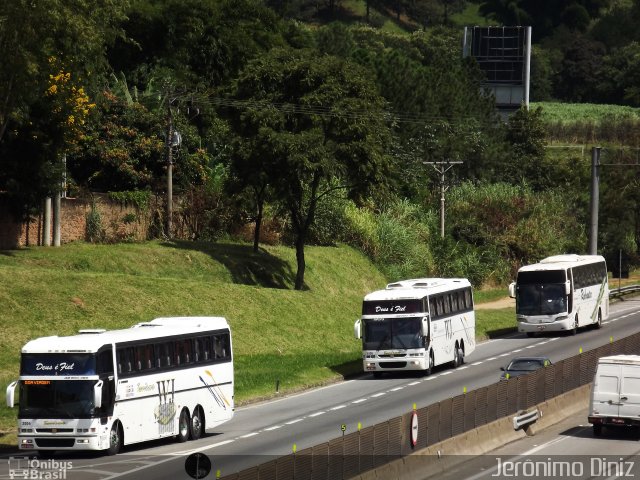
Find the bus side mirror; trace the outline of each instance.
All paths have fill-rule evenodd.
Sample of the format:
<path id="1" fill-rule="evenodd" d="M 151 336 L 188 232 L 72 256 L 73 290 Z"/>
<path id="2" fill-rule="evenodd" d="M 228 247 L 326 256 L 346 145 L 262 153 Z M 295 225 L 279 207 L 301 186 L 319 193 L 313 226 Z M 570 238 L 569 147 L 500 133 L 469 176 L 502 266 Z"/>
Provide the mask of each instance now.
<path id="1" fill-rule="evenodd" d="M 421 333 L 423 337 L 428 337 L 429 335 L 429 325 L 428 316 L 427 318 L 426 316 L 422 318 L 421 329 Z"/>
<path id="2" fill-rule="evenodd" d="M 515 286 L 516 286 L 515 282 L 511 282 L 509 286 L 509 295 L 511 298 L 515 298 Z"/>
<path id="3" fill-rule="evenodd" d="M 103 381 L 101 380 L 94 385 L 94 407 L 97 408 L 101 408 L 102 404 L 102 393 Z"/>
<path id="4" fill-rule="evenodd" d="M 10 383 L 7 388 L 6 391 L 6 401 L 7 407 L 12 408 L 14 407 L 15 401 L 15 389 L 18 382 L 14 381 L 14 382 Z"/>
<path id="5" fill-rule="evenodd" d="M 359 319 L 355 321 L 354 326 L 354 335 L 356 339 L 360 339 L 361 337 L 361 320 Z"/>
<path id="6" fill-rule="evenodd" d="M 565 284 L 565 295 L 569 295 L 571 292 L 571 283 L 570 281 L 566 281 Z"/>

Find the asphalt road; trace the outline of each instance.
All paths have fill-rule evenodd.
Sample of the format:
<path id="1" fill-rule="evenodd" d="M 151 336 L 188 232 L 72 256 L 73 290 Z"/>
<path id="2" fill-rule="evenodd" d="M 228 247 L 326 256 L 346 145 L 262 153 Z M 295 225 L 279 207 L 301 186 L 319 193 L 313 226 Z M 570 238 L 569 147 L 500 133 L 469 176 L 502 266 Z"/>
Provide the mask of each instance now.
<path id="1" fill-rule="evenodd" d="M 500 367 L 506 365 L 511 357 L 522 355 L 546 355 L 554 362 L 607 343 L 611 337 L 618 339 L 640 331 L 640 298 L 612 304 L 610 317 L 601 330 L 585 330 L 574 336 L 547 336 L 532 338 L 517 333 L 479 344 L 474 352 L 466 358 L 466 364 L 456 369 L 438 369 L 430 378 L 407 375 L 391 376 L 375 379 L 370 374 L 325 387 L 237 409 L 235 417 L 230 421 L 210 431 L 201 440 L 180 444 L 164 440 L 126 447 L 124 452 L 112 458 L 98 454 L 57 454 L 55 461 L 73 463 L 66 473 L 66 479 L 104 479 L 108 478 L 173 480 L 190 478 L 185 471 L 185 459 L 188 453 L 203 452 L 213 464 L 213 474 L 226 475 L 292 452 L 294 446 L 299 451 L 341 436 L 341 424 L 347 425 L 347 433 L 397 417 L 412 410 L 414 404 L 420 408 L 467 391 L 496 382 L 500 375 Z M 8 464 L 0 460 L 0 479 L 9 478 Z"/>
<path id="2" fill-rule="evenodd" d="M 640 478 L 640 431 L 631 428 L 617 429 L 605 429 L 601 438 L 593 437 L 591 425 L 587 423 L 587 409 L 561 422 L 531 436 L 506 445 L 486 454 L 471 458 L 457 466 L 446 470 L 437 476 L 438 480 L 486 480 L 516 478 L 593 479 L 601 478 L 606 480 Z"/>

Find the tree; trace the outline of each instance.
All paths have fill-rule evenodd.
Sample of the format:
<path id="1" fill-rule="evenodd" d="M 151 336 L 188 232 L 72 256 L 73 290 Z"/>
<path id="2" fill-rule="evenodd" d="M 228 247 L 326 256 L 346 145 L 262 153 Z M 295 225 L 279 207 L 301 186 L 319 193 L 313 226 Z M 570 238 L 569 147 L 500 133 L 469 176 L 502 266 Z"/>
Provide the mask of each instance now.
<path id="1" fill-rule="evenodd" d="M 318 57 L 317 52 L 308 50 L 294 52 L 284 49 L 279 49 L 251 62 L 239 77 L 233 97 L 245 105 L 234 114 L 234 128 L 243 138 L 252 139 L 260 148 L 253 157 L 256 167 L 266 173 L 274 195 L 288 211 L 294 233 L 297 265 L 295 289 L 299 290 L 304 287 L 305 262 L 304 248 L 319 202 L 337 188 L 346 189 L 353 199 L 365 194 L 371 187 L 384 188 L 389 166 L 389 160 L 384 149 L 390 136 L 383 112 L 384 101 L 376 92 L 375 86 L 362 69 L 352 63 L 327 55 Z"/>
<path id="2" fill-rule="evenodd" d="M 0 82 L 0 172 L 0 190 L 16 219 L 22 219 L 30 215 L 44 197 L 60 190 L 60 156 L 76 141 L 82 128 L 82 112 L 93 95 L 95 85 L 101 84 L 106 67 L 104 48 L 120 33 L 116 26 L 129 2 L 79 0 L 38 2 L 23 0 L 0 0 Z"/>

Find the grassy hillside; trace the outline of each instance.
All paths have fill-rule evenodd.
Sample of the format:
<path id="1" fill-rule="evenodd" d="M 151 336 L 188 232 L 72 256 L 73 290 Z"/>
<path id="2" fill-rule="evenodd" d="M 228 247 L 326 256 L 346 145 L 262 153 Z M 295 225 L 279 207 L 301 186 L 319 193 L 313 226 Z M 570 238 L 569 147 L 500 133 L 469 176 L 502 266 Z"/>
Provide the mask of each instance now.
<path id="1" fill-rule="evenodd" d="M 282 392 L 320 384 L 339 378 L 350 369 L 359 368 L 360 345 L 353 337 L 353 322 L 359 316 L 363 294 L 384 286 L 386 279 L 362 254 L 348 247 L 307 247 L 306 291 L 292 291 L 295 272 L 295 251 L 286 247 L 266 247 L 255 255 L 249 245 L 230 243 L 215 244 L 150 242 L 142 244 L 96 245 L 77 243 L 55 248 L 37 248 L 0 252 L 0 328 L 4 336 L 0 346 L 0 384 L 3 388 L 18 376 L 19 351 L 25 342 L 38 336 L 74 334 L 80 328 L 121 328 L 159 316 L 186 315 L 220 315 L 228 318 L 233 329 L 236 372 L 236 400 L 241 402 L 274 394 L 277 381 Z M 479 333 L 513 324 L 513 312 L 508 309 L 496 315 L 478 311 Z M 3 406 L 0 410 L 0 431 L 14 430 L 16 411 Z M 491 300 L 504 295 L 504 291 L 476 293 L 476 300 Z M 0 438 L 0 443 L 12 442 L 8 437 Z"/>

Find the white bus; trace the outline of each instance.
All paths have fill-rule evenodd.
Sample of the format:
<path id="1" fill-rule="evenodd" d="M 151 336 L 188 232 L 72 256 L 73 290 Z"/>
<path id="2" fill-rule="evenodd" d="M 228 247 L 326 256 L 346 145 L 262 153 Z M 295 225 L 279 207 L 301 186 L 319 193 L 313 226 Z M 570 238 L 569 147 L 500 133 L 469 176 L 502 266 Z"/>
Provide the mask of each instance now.
<path id="1" fill-rule="evenodd" d="M 454 368 L 463 363 L 465 357 L 475 349 L 475 317 L 471 283 L 466 279 L 425 278 L 406 280 L 388 284 L 386 289 L 367 294 L 364 298 L 362 309 L 362 317 L 355 322 L 354 331 L 356 339 L 362 339 L 363 353 L 363 369 L 379 377 L 381 373 L 405 370 L 423 371 L 429 376 L 434 366 L 450 362 Z"/>
<path id="2" fill-rule="evenodd" d="M 509 285 L 510 296 L 516 299 L 516 315 L 519 332 L 524 332 L 529 336 L 534 336 L 537 332 L 564 331 L 575 334 L 579 328 L 590 325 L 600 329 L 603 320 L 609 317 L 609 289 L 606 263 L 603 256 L 566 254 L 548 257 L 535 264 L 521 267 L 518 272 L 516 281 Z"/>
<path id="3" fill-rule="evenodd" d="M 125 445 L 167 437 L 175 437 L 179 441 L 200 438 L 206 428 L 212 428 L 232 418 L 234 411 L 234 378 L 230 327 L 223 317 L 172 317 L 158 319 L 121 330 L 81 330 L 77 335 L 64 337 L 50 336 L 29 341 L 22 349 L 19 380 L 10 384 L 6 393 L 7 405 L 12 408 L 16 402 L 15 391 L 18 385 L 18 445 L 20 450 L 38 451 L 44 457 L 58 450 L 106 450 L 108 454 L 115 454 Z"/>

